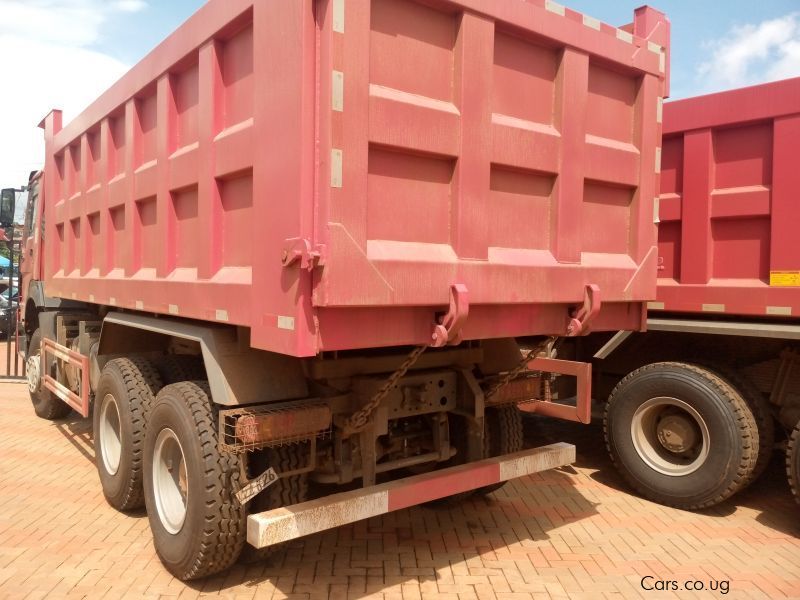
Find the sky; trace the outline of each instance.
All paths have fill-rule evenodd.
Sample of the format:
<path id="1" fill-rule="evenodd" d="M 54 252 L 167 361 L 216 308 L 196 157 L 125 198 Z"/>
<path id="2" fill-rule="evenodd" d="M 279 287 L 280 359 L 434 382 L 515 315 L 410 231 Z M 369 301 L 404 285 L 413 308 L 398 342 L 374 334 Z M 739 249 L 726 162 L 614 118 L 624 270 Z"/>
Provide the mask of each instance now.
<path id="1" fill-rule="evenodd" d="M 29 171 L 42 167 L 43 158 L 42 132 L 36 126 L 51 108 L 63 108 L 65 125 L 78 113 L 203 4 L 203 0 L 0 0 L 0 86 L 0 186 L 17 187 L 26 183 Z M 668 14 L 672 23 L 672 98 L 680 98 L 800 75 L 800 2 L 793 0 L 654 0 L 652 5 Z M 616 26 L 632 21 L 633 10 L 643 0 L 562 0 L 570 7 Z"/>

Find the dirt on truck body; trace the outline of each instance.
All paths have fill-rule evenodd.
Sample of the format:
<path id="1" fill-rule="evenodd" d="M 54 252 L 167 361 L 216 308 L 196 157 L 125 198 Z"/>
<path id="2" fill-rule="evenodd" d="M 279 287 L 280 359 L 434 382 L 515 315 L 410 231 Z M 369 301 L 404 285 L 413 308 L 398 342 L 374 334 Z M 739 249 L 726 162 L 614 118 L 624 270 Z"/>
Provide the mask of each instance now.
<path id="1" fill-rule="evenodd" d="M 590 366 L 553 358 L 559 339 L 593 332 L 643 328 L 645 302 L 655 295 L 656 239 L 653 211 L 658 179 L 662 99 L 667 93 L 669 23 L 660 12 L 644 7 L 619 29 L 547 1 L 294 0 L 290 1 L 212 0 L 68 125 L 55 110 L 42 121 L 46 143 L 44 170 L 32 179 L 25 233 L 21 338 L 34 408 L 42 418 L 59 418 L 72 409 L 93 418 L 99 477 L 108 501 L 122 511 L 146 505 L 158 555 L 176 577 L 190 579 L 222 571 L 244 554 L 260 554 L 301 535 L 442 497 L 491 492 L 508 479 L 570 463 L 575 449 L 564 443 L 523 450 L 520 409 L 578 421 L 588 421 Z M 551 384 L 557 374 L 579 379 L 575 404 L 557 403 Z"/>

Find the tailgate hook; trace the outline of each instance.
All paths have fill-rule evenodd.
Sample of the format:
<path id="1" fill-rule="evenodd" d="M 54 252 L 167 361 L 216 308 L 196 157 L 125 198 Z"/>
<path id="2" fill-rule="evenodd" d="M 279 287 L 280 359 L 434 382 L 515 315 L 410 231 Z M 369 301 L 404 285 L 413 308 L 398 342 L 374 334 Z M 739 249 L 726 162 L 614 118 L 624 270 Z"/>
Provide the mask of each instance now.
<path id="1" fill-rule="evenodd" d="M 454 345 L 461 342 L 461 330 L 469 312 L 468 290 L 465 284 L 452 284 L 450 288 L 450 304 L 448 312 L 434 325 L 431 347 L 442 347 L 449 344 Z"/>
<path id="2" fill-rule="evenodd" d="M 599 286 L 595 284 L 589 284 L 585 286 L 583 305 L 570 311 L 570 319 L 566 335 L 569 337 L 588 334 L 591 329 L 591 322 L 601 309 L 601 295 Z"/>
<path id="3" fill-rule="evenodd" d="M 292 238 L 285 240 L 281 258 L 282 266 L 288 267 L 297 262 L 299 262 L 300 267 L 309 271 L 324 264 L 324 257 L 325 245 L 313 245 L 308 239 L 302 238 Z"/>

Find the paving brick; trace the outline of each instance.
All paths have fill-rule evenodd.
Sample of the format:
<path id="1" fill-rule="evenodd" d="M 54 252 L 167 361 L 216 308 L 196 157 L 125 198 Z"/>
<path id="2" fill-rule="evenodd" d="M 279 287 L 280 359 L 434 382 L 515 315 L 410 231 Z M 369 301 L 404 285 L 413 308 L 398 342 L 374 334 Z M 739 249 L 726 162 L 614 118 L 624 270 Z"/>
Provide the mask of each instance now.
<path id="1" fill-rule="evenodd" d="M 474 498 L 446 507 L 417 507 L 300 540 L 263 563 L 237 567 L 215 578 L 187 585 L 171 577 L 157 561 L 144 512 L 116 513 L 104 500 L 95 471 L 90 423 L 73 416 L 56 423 L 39 420 L 32 413 L 24 384 L 0 383 L 0 426 L 6 435 L 0 438 L 0 598 L 194 598 L 211 595 L 235 599 L 321 599 L 380 598 L 384 600 L 512 600 L 657 597 L 640 586 L 643 574 L 665 579 L 731 580 L 731 598 L 790 598 L 800 591 L 800 523 L 777 457 L 758 485 L 704 514 L 669 509 L 628 494 L 605 456 L 599 427 L 555 423 L 546 430 L 547 441 L 531 437 L 531 442 L 570 441 L 579 447 L 576 467 L 518 479 L 488 498 Z M 665 592 L 660 598 L 688 597 Z"/>

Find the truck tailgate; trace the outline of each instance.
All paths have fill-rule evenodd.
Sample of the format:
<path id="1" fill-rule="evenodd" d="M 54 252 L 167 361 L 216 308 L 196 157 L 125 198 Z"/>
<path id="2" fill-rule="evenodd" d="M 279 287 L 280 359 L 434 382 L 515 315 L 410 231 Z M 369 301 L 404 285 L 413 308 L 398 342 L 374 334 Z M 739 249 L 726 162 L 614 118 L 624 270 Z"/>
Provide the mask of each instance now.
<path id="1" fill-rule="evenodd" d="M 586 284 L 599 284 L 605 302 L 646 300 L 653 297 L 656 261 L 653 204 L 659 162 L 660 104 L 664 92 L 664 56 L 656 45 L 549 2 L 466 0 L 444 3 L 421 3 L 410 0 L 372 0 L 347 11 L 338 33 L 334 1 L 321 20 L 324 25 L 320 72 L 324 83 L 321 113 L 325 183 L 330 170 L 330 186 L 322 186 L 318 238 L 325 246 L 325 261 L 313 299 L 317 306 L 437 305 L 446 303 L 451 283 L 464 283 L 474 304 L 520 304 L 581 302 Z M 640 13 L 641 29 L 653 12 Z"/>

